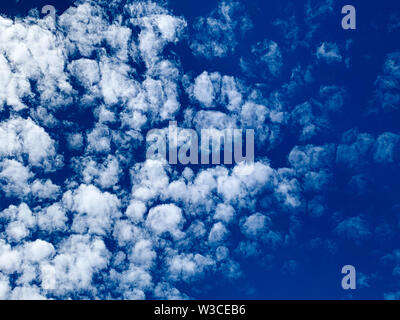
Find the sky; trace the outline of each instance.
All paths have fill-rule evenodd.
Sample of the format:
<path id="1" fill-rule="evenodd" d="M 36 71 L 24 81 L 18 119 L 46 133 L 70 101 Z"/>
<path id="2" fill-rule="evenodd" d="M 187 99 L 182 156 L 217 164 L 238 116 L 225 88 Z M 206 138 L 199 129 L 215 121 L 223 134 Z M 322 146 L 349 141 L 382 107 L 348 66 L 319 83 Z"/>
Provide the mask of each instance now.
<path id="1" fill-rule="evenodd" d="M 390 299 L 400 299 L 400 129 L 400 3 L 396 0 L 368 1 L 315 0 L 299 1 L 278 0 L 168 1 L 103 0 L 54 1 L 10 0 L 0 5 L 0 299 Z M 254 163 L 174 165 L 164 158 L 146 158 L 149 131 L 156 129 L 167 137 L 171 120 L 183 129 L 211 129 L 217 134 L 227 129 L 254 130 Z M 348 264 L 356 269 L 356 290 L 343 290 L 341 269 Z M 356 11 L 356 29 L 342 29 L 342 6 L 352 4 Z M 55 19 L 41 12 L 45 4 L 55 7 Z"/>

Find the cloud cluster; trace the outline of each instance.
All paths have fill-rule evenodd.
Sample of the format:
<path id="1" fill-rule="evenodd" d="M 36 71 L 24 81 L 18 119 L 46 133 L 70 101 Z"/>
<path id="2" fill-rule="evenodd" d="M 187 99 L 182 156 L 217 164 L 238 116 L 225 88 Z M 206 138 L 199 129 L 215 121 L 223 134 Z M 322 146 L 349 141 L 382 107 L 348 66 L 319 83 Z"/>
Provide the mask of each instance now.
<path id="1" fill-rule="evenodd" d="M 217 57 L 224 57 L 234 52 L 241 37 L 253 27 L 252 23 L 249 17 L 245 14 L 243 14 L 243 6 L 241 3 L 233 1 L 223 1 L 218 4 L 218 9 L 213 10 L 208 17 L 202 17 L 198 18 L 194 25 L 195 34 L 190 44 L 192 50 L 195 55 L 203 56 L 207 59 L 211 59 Z"/>
<path id="2" fill-rule="evenodd" d="M 264 268 L 273 265 L 286 275 L 295 273 L 302 263 L 292 257 L 275 259 L 284 249 L 287 255 L 303 241 L 301 249 L 321 247 L 332 253 L 344 240 L 360 244 L 390 233 L 391 217 L 383 216 L 379 221 L 364 207 L 355 212 L 338 207 L 334 197 L 341 192 L 351 192 L 362 198 L 375 177 L 367 168 L 397 168 L 400 155 L 400 135 L 391 130 L 374 133 L 344 125 L 336 132 L 333 128 L 337 119 L 346 116 L 347 91 L 341 83 L 317 79 L 321 67 L 333 68 L 346 59 L 342 44 L 329 40 L 313 42 L 317 27 L 325 16 L 332 13 L 333 1 L 308 1 L 304 8 L 309 25 L 300 29 L 294 16 L 274 21 L 274 26 L 287 31 L 282 39 L 260 38 L 234 58 L 237 63 L 236 73 L 206 67 L 193 71 L 181 60 L 175 49 L 176 43 L 185 42 L 195 60 L 200 56 L 208 60 L 232 58 L 244 34 L 253 27 L 243 3 L 221 0 L 207 17 L 198 17 L 192 26 L 185 17 L 173 15 L 165 5 L 147 1 L 106 1 L 80 0 L 53 21 L 38 19 L 34 13 L 25 18 L 0 18 L 0 299 L 98 299 L 193 298 L 201 290 L 203 278 L 215 276 L 230 282 L 247 277 L 242 267 L 243 261 L 255 261 Z M 146 134 L 155 127 L 165 133 L 170 119 L 194 131 L 209 128 L 217 133 L 227 128 L 255 129 L 256 157 L 254 164 L 239 163 L 229 166 L 174 166 L 161 159 L 145 159 Z M 377 77 L 374 96 L 379 108 L 396 110 L 399 98 L 399 52 L 392 52 L 385 57 L 382 74 Z M 292 62 L 289 56 L 299 47 L 310 47 L 309 60 Z M 313 222 L 322 220 L 323 229 L 312 228 Z"/>

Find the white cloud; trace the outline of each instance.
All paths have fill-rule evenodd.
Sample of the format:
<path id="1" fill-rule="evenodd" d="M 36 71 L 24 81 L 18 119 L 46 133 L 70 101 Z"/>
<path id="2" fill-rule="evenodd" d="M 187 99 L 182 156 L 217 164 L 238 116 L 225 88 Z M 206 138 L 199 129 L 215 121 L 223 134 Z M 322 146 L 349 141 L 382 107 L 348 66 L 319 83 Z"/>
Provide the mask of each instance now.
<path id="1" fill-rule="evenodd" d="M 81 85 L 88 89 L 92 89 L 92 87 L 96 85 L 100 80 L 100 70 L 97 61 L 83 58 L 78 60 L 73 61 L 68 65 L 68 69 L 73 76 L 79 81 Z"/>
<path id="2" fill-rule="evenodd" d="M 334 43 L 324 42 L 317 49 L 316 54 L 318 59 L 323 60 L 327 63 L 330 64 L 336 62 L 340 62 L 342 61 L 342 57 L 339 50 L 338 46 Z"/>
<path id="3" fill-rule="evenodd" d="M 50 290 L 56 294 L 65 295 L 72 293 L 77 293 L 81 290 L 86 291 L 91 289 L 92 280 L 95 273 L 105 268 L 108 264 L 110 254 L 105 246 L 104 242 L 97 238 L 92 238 L 87 235 L 72 235 L 61 244 L 57 251 L 57 254 L 47 263 L 41 265 L 41 273 L 40 278 L 46 289 Z"/>
<path id="4" fill-rule="evenodd" d="M 119 176 L 121 172 L 118 159 L 116 157 L 109 155 L 106 159 L 102 165 L 90 158 L 86 159 L 84 161 L 82 170 L 83 180 L 87 185 L 94 182 L 102 188 L 108 188 L 116 186 L 119 180 Z M 79 165 L 82 165 L 80 162 Z"/>
<path id="5" fill-rule="evenodd" d="M 0 157 L 8 157 L 12 156 L 22 160 L 22 155 L 27 155 L 29 164 L 33 166 L 44 168 L 47 171 L 51 171 L 62 165 L 62 156 L 57 155 L 55 143 L 45 131 L 43 128 L 37 125 L 30 119 L 14 118 L 0 124 Z"/>
<path id="6" fill-rule="evenodd" d="M 196 78 L 194 83 L 193 94 L 196 100 L 198 101 L 207 108 L 214 107 L 213 104 L 215 97 L 213 82 L 211 82 L 219 79 L 219 73 L 213 73 L 210 75 L 205 71 Z"/>
<path id="7" fill-rule="evenodd" d="M 87 2 L 79 5 L 76 7 L 71 7 L 59 17 L 59 25 L 66 31 L 67 37 L 67 42 L 66 46 L 70 54 L 74 54 L 77 50 L 83 57 L 89 57 L 103 39 L 108 25 L 104 18 L 104 15 L 102 9 L 92 3 Z"/>
<path id="8" fill-rule="evenodd" d="M 263 232 L 267 222 L 267 217 L 259 213 L 257 213 L 248 217 L 243 221 L 242 228 L 242 232 L 246 235 L 250 237 L 254 237 L 258 236 Z"/>
<path id="9" fill-rule="evenodd" d="M 34 262 L 38 262 L 49 259 L 55 252 L 55 250 L 52 244 L 42 240 L 39 239 L 33 242 L 26 243 L 24 247 L 25 255 L 26 259 L 31 261 Z"/>
<path id="10" fill-rule="evenodd" d="M 214 265 L 214 261 L 208 257 L 198 254 L 183 254 L 179 255 L 176 255 L 169 259 L 169 267 L 170 277 L 175 280 L 181 279 L 185 281 L 190 281 L 203 274 L 204 269 L 209 268 Z"/>
<path id="11" fill-rule="evenodd" d="M 59 203 L 55 203 L 38 213 L 38 226 L 43 230 L 50 232 L 64 230 L 66 229 L 66 223 L 68 219 L 67 218 L 65 210 Z"/>
<path id="12" fill-rule="evenodd" d="M 387 55 L 384 63 L 383 70 L 383 74 L 378 76 L 375 82 L 376 89 L 374 102 L 378 103 L 379 107 L 388 112 L 393 110 L 397 110 L 400 100 L 400 93 L 399 89 L 398 84 L 400 77 L 400 53 L 398 50 L 397 52 L 393 52 Z M 371 108 L 372 108 L 373 112 L 376 107 L 374 103 Z"/>
<path id="13" fill-rule="evenodd" d="M 0 239 L 0 271 L 5 274 L 11 274 L 19 270 L 21 263 L 21 258 L 22 260 L 21 254 L 19 251 L 15 250 L 8 244 L 3 240 Z"/>
<path id="14" fill-rule="evenodd" d="M 41 294 L 39 288 L 35 286 L 25 286 L 23 287 L 16 287 L 12 292 L 10 296 L 11 301 L 12 300 L 44 300 L 47 298 Z"/>
<path id="15" fill-rule="evenodd" d="M 18 207 L 12 205 L 8 208 L 2 212 L 2 216 L 9 220 L 9 222 L 6 228 L 6 233 L 9 239 L 12 241 L 18 242 L 23 239 L 30 235 L 30 231 L 36 224 L 36 216 L 33 215 L 29 207 L 25 203 L 21 203 Z"/>
<path id="16" fill-rule="evenodd" d="M 84 233 L 88 232 L 91 234 L 105 235 L 111 230 L 114 219 L 119 218 L 121 214 L 119 210 L 120 202 L 116 196 L 107 192 L 101 192 L 99 189 L 92 185 L 81 185 L 78 189 L 73 192 L 69 191 L 64 194 L 63 201 L 68 209 L 77 213 L 74 217 L 72 226 L 72 230 L 79 233 Z"/>
<path id="17" fill-rule="evenodd" d="M 147 237 L 147 232 L 141 228 L 137 226 L 134 225 L 127 220 L 118 220 L 115 224 L 114 229 L 113 236 L 118 243 L 120 247 L 132 245 L 133 242 L 139 241 L 145 237 L 146 235 Z"/>
<path id="18" fill-rule="evenodd" d="M 109 128 L 103 125 L 97 125 L 87 136 L 88 146 L 87 144 L 87 149 L 89 152 L 102 153 L 108 153 L 110 152 L 111 144 L 111 140 Z"/>
<path id="19" fill-rule="evenodd" d="M 223 204 L 224 203 L 221 203 L 217 205 L 215 212 L 214 219 L 223 221 L 224 222 L 229 222 L 234 218 L 235 212 L 234 208 L 232 206 Z"/>
<path id="20" fill-rule="evenodd" d="M 141 164 L 136 164 L 131 173 L 133 181 L 132 193 L 133 197 L 137 199 L 145 202 L 155 198 L 164 190 L 165 190 L 169 183 L 169 178 L 165 169 L 166 163 L 162 161 L 156 160 L 148 160 Z"/>
<path id="21" fill-rule="evenodd" d="M 209 234 L 208 239 L 209 243 L 214 244 L 219 243 L 224 240 L 227 236 L 228 232 L 225 226 L 220 222 L 218 222 L 214 224 Z"/>
<path id="22" fill-rule="evenodd" d="M 202 17 L 198 18 L 194 25 L 196 33 L 190 44 L 191 48 L 195 55 L 200 55 L 210 59 L 214 57 L 225 57 L 234 51 L 238 43 L 237 34 L 242 35 L 252 28 L 252 23 L 247 15 L 243 14 L 243 7 L 240 3 L 232 1 L 221 1 L 219 4 L 217 9 L 213 10 L 208 17 Z"/>
<path id="23" fill-rule="evenodd" d="M 134 246 L 132 250 L 131 254 L 129 258 L 132 263 L 138 266 L 140 266 L 146 269 L 148 269 L 153 265 L 154 259 L 155 259 L 157 255 L 155 251 L 153 250 L 153 246 L 151 242 L 148 240 L 139 240 Z"/>
<path id="24" fill-rule="evenodd" d="M 167 232 L 172 235 L 174 239 L 178 239 L 183 237 L 184 233 L 180 230 L 184 221 L 181 209 L 173 204 L 163 204 L 150 209 L 149 213 L 146 219 L 146 226 L 151 230 L 157 235 L 161 235 Z"/>
<path id="25" fill-rule="evenodd" d="M 46 181 L 35 180 L 31 186 L 31 190 L 32 194 L 39 198 L 44 199 L 55 199 L 60 193 L 60 187 L 52 183 L 51 180 L 47 179 Z"/>
<path id="26" fill-rule="evenodd" d="M 129 77 L 130 68 L 129 66 L 118 61 L 114 61 L 110 58 L 104 57 L 100 62 L 101 79 L 99 84 L 102 95 L 106 104 L 115 104 L 119 102 L 126 103 L 130 98 L 134 98 L 138 94 L 139 88 L 135 81 Z"/>
<path id="27" fill-rule="evenodd" d="M 144 214 L 146 211 L 146 206 L 142 201 L 136 200 L 132 200 L 129 205 L 127 209 L 125 214 L 131 219 L 133 220 L 131 221 L 138 222 L 143 221 L 144 215 Z"/>
<path id="28" fill-rule="evenodd" d="M 164 283 L 160 283 L 155 287 L 154 292 L 155 296 L 160 299 L 175 300 L 184 300 L 188 299 L 188 297 L 180 292 L 179 290 L 174 287 L 170 286 L 172 285 L 166 282 L 162 282 Z"/>
<path id="29" fill-rule="evenodd" d="M 0 273 L 0 298 L 1 300 L 5 300 L 8 298 L 10 290 L 10 286 L 8 277 Z"/>
<path id="30" fill-rule="evenodd" d="M 24 166 L 16 160 L 5 160 L 0 162 L 0 181 L 2 181 L 2 189 L 4 193 L 8 196 L 17 196 L 22 197 L 26 195 L 30 192 L 30 188 L 28 180 L 32 177 L 32 174 L 28 168 Z"/>

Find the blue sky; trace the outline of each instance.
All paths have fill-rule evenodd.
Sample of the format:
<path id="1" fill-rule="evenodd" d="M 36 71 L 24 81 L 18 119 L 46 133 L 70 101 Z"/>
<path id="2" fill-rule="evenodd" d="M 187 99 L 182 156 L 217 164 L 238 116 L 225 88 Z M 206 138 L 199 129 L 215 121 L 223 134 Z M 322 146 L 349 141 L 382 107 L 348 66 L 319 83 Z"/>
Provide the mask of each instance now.
<path id="1" fill-rule="evenodd" d="M 296 1 L 132 1 L 23 1 L 0 4 L 0 226 L 0 299 L 400 299 L 400 204 L 399 200 L 400 121 L 400 5 L 398 1 L 344 1 L 322 0 Z M 153 129 L 167 130 L 169 121 L 177 121 L 179 127 L 198 130 L 209 128 L 219 131 L 228 127 L 255 131 L 255 161 L 250 174 L 243 174 L 244 165 L 171 165 L 162 160 L 146 159 L 146 133 Z M 343 290 L 341 268 L 352 264 L 357 270 L 357 290 Z M 349 3 L 356 8 L 357 30 L 343 30 L 341 8 Z M 39 13 L 44 5 L 53 5 L 57 11 L 56 21 Z"/>

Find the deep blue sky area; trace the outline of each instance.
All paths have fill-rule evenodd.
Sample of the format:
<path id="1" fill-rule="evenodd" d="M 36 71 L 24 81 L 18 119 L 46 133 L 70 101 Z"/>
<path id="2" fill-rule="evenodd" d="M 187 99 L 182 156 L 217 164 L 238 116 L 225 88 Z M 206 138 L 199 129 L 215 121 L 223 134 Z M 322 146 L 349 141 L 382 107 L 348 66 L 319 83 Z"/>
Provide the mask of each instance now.
<path id="1" fill-rule="evenodd" d="M 119 131 L 126 133 L 122 115 L 129 104 L 124 97 L 109 103 L 102 87 L 98 95 L 83 86 L 71 62 L 85 57 L 104 64 L 103 54 L 117 58 L 116 48 L 111 50 L 106 38 L 92 45 L 94 51 L 88 54 L 78 48 L 71 52 L 72 43 L 90 39 L 92 30 L 77 39 L 69 34 L 79 33 L 60 17 L 75 1 L 54 1 L 8 0 L 0 3 L 0 14 L 12 19 L 26 16 L 31 9 L 51 5 L 57 9 L 57 32 L 65 38 L 65 75 L 74 90 L 63 96 L 64 106 L 51 109 L 57 122 L 51 126 L 31 110 L 44 104 L 39 85 L 29 97 L 28 109 L 18 110 L 5 97 L 12 91 L 0 91 L 0 125 L 15 117 L 30 118 L 58 142 L 57 153 L 63 156 L 63 165 L 50 173 L 26 162 L 26 158 L 19 158 L 39 179 L 50 179 L 61 188 L 54 200 L 39 200 L 33 196 L 8 193 L 9 180 L 1 170 L 4 166 L 0 161 L 0 211 L 25 202 L 35 214 L 54 203 L 62 203 L 68 218 L 66 229 L 52 233 L 32 226 L 30 235 L 17 241 L 8 234 L 6 213 L 0 213 L 0 235 L 15 249 L 26 241 L 45 239 L 55 247 L 51 264 L 55 265 L 64 240 L 74 234 L 83 234 L 101 238 L 109 252 L 107 264 L 90 269 L 92 282 L 84 288 L 79 286 L 51 291 L 40 285 L 40 271 L 31 284 L 44 296 L 54 298 L 133 298 L 137 287 L 150 299 L 174 297 L 157 293 L 157 283 L 167 283 L 178 290 L 183 298 L 208 299 L 400 299 L 400 1 L 323 0 L 303 1 L 291 0 L 212 1 L 172 0 L 160 3 L 171 15 L 186 20 L 186 26 L 178 41 L 167 43 L 158 54 L 178 65 L 177 97 L 180 107 L 169 119 L 149 121 L 138 132 L 143 134 L 153 128 L 165 128 L 172 117 L 196 129 L 212 122 L 189 122 L 187 109 L 195 114 L 204 108 L 235 116 L 241 127 L 254 128 L 256 136 L 256 161 L 267 163 L 277 173 L 274 191 L 259 185 L 245 189 L 248 205 L 232 204 L 237 216 L 223 227 L 228 231 L 222 243 L 210 245 L 210 237 L 182 239 L 174 235 L 151 240 L 156 257 L 149 268 L 145 263 L 137 265 L 151 275 L 151 285 L 141 287 L 141 282 L 124 272 L 135 264 L 130 245 L 122 246 L 115 230 L 116 220 L 112 220 L 110 230 L 103 234 L 75 227 L 76 211 L 84 217 L 91 216 L 76 203 L 71 206 L 64 195 L 69 192 L 78 197 L 77 189 L 82 184 L 93 184 L 100 190 L 116 196 L 121 202 L 122 222 L 136 184 L 134 166 L 143 161 L 143 146 L 128 147 L 115 137 Z M 204 71 L 235 78 L 244 100 L 264 106 L 269 113 L 280 112 L 283 120 L 279 123 L 251 112 L 248 120 L 242 105 L 231 113 L 223 99 L 217 100 L 223 89 L 214 89 L 215 107 L 204 106 L 192 85 Z M 153 206 L 174 202 L 182 210 L 185 217 L 184 230 L 188 237 L 197 219 L 203 223 L 206 234 L 210 233 L 217 204 L 225 200 L 225 192 L 204 195 L 204 203 L 212 201 L 211 210 L 195 219 L 196 208 L 181 200 L 171 200 L 162 196 L 146 203 L 142 233 L 134 235 L 135 239 L 155 230 L 148 220 Z M 119 119 L 108 125 L 113 141 L 110 150 L 104 154 L 91 152 L 89 135 L 99 120 L 97 107 L 103 104 Z M 90 183 L 83 178 L 84 166 L 91 160 L 100 165 L 109 153 L 119 158 L 121 171 L 114 186 L 105 186 L 94 178 Z M 122 23 L 132 30 L 133 43 L 145 24 L 134 27 L 121 8 L 136 1 L 114 1 L 120 5 L 107 7 L 104 1 L 92 1 L 103 8 L 107 25 Z M 195 269 L 204 271 L 197 273 L 184 268 L 174 271 L 168 259 L 181 253 L 193 258 L 196 251 L 215 260 L 213 266 L 199 266 L 199 260 L 194 260 Z M 131 51 L 123 63 L 133 70 L 126 73 L 139 83 L 144 78 L 146 59 L 139 51 Z M 345 291 L 341 285 L 343 265 L 353 265 L 357 272 L 357 289 Z M 356 30 L 345 30 L 341 28 L 342 7 L 349 4 L 356 8 Z M 223 2 L 232 8 L 227 25 L 207 28 L 207 17 L 226 22 L 217 8 Z M 3 268 L 0 257 L 0 276 L 10 279 L 10 292 L 20 284 L 14 278 L 22 272 Z M 265 218 L 265 224 L 251 234 L 246 228 L 255 212 Z M 68 147 L 69 131 L 83 135 L 82 149 Z M 229 260 L 217 260 L 215 251 L 218 246 L 229 248 Z M 298 203 L 292 206 L 285 203 L 282 188 L 293 187 L 289 192 Z M 181 178 L 184 167 L 172 167 L 178 172 L 170 175 L 170 182 Z M 150 107 L 144 114 L 149 118 L 162 111 Z M 207 168 L 192 165 L 193 173 L 198 175 Z M 5 54 L 8 44 L 0 41 L 0 56 Z M 226 50 L 221 54 L 215 54 L 217 44 Z M 0 150 L 0 160 L 11 158 Z M 152 177 L 154 186 L 162 179 Z M 154 72 L 156 80 L 164 77 Z M 282 173 L 282 168 L 289 168 L 290 172 Z M 17 62 L 12 70 L 19 70 Z M 126 88 L 122 81 L 118 86 Z M 113 83 L 120 81 L 116 76 Z"/>

